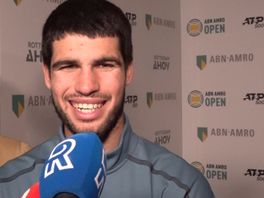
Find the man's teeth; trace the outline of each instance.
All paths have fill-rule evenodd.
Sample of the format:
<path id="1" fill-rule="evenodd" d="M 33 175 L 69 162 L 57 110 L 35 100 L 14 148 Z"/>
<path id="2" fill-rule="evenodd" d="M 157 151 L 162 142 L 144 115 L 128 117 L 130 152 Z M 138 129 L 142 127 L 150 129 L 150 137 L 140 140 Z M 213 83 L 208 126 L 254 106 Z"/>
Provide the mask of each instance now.
<path id="1" fill-rule="evenodd" d="M 85 112 L 92 112 L 96 110 L 97 109 L 101 108 L 102 106 L 102 104 L 89 104 L 83 103 L 83 104 L 81 103 L 77 103 L 79 104 L 74 104 L 73 106 L 80 111 Z"/>

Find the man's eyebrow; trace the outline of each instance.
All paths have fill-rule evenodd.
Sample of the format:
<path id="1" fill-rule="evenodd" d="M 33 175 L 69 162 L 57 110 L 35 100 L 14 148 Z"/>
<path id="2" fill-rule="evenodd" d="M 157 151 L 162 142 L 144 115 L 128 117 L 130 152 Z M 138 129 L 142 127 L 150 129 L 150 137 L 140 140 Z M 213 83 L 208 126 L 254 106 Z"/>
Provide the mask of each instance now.
<path id="1" fill-rule="evenodd" d="M 118 65 L 121 65 L 122 63 L 122 61 L 120 59 L 113 56 L 106 56 L 108 57 L 104 57 L 96 59 L 92 61 L 92 65 L 100 65 L 104 64 L 108 62 L 113 62 Z M 77 65 L 80 63 L 76 60 L 60 60 L 56 62 L 51 65 L 51 68 L 54 69 L 58 68 L 63 65 Z"/>
<path id="2" fill-rule="evenodd" d="M 103 57 L 95 60 L 93 61 L 93 65 L 98 65 L 105 64 L 107 62 L 113 62 L 117 64 L 118 65 L 122 65 L 122 61 L 118 58 L 111 56 L 106 56 L 108 57 Z"/>
<path id="3" fill-rule="evenodd" d="M 62 65 L 76 65 L 79 63 L 75 60 L 60 60 L 62 61 L 58 61 L 51 65 L 51 69 L 52 68 L 54 69 L 60 67 Z"/>

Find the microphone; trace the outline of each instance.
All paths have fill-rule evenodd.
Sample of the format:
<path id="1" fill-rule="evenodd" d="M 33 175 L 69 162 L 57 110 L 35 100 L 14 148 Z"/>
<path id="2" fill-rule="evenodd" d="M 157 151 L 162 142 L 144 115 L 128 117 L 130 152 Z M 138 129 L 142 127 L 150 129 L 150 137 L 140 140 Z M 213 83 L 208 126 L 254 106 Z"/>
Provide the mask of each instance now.
<path id="1" fill-rule="evenodd" d="M 96 198 L 100 196 L 105 180 L 106 174 L 106 170 L 105 168 L 106 164 L 103 146 L 102 143 L 96 133 L 92 132 L 85 132 L 76 134 L 58 144 L 52 151 L 48 159 L 45 163 L 41 173 L 39 182 L 41 198 Z"/>
<path id="2" fill-rule="evenodd" d="M 22 195 L 22 197 L 20 198 L 40 198 L 39 186 L 39 182 L 38 182 L 34 184 Z"/>

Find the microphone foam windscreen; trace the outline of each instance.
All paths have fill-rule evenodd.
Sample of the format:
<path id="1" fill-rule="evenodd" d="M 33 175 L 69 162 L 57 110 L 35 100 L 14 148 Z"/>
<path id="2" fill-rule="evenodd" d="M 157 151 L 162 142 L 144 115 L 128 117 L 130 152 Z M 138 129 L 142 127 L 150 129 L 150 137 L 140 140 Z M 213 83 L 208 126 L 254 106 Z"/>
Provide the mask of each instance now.
<path id="1" fill-rule="evenodd" d="M 84 132 L 71 136 L 70 138 L 66 139 L 60 143 L 54 148 L 45 164 L 40 177 L 40 192 L 41 198 L 52 198 L 61 193 L 67 193 L 75 195 L 81 198 L 94 198 L 99 196 L 105 181 L 105 157 L 102 143 L 96 133 L 92 132 Z"/>

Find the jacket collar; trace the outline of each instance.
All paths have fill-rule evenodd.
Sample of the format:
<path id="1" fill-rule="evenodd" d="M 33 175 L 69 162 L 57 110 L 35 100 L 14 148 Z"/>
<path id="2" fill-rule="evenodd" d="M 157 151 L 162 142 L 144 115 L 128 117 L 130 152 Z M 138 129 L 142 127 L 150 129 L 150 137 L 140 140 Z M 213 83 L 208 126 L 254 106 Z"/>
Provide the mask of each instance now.
<path id="1" fill-rule="evenodd" d="M 109 173 L 115 170 L 115 167 L 119 167 L 118 165 L 122 163 L 126 157 L 127 154 L 129 150 L 134 149 L 132 148 L 136 145 L 131 144 L 131 140 L 133 132 L 127 116 L 125 116 L 125 122 L 124 129 L 123 129 L 121 137 L 120 142 L 117 148 L 111 152 L 106 154 L 106 164 L 107 172 Z M 59 135 L 59 139 L 63 140 L 66 138 L 63 131 L 63 124 L 60 128 Z"/>
<path id="2" fill-rule="evenodd" d="M 130 149 L 131 145 L 130 140 L 132 136 L 132 129 L 127 116 L 125 118 L 125 123 L 121 138 L 119 144 L 117 148 L 111 152 L 106 154 L 107 168 L 108 173 L 114 171 L 115 167 L 117 167 L 123 162 L 126 157 L 126 156 Z"/>

